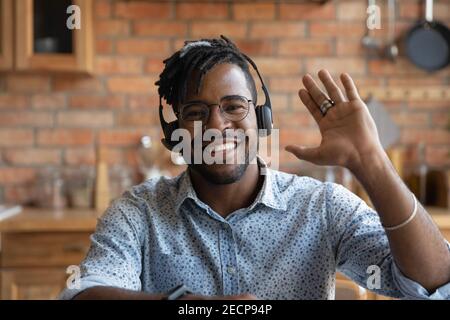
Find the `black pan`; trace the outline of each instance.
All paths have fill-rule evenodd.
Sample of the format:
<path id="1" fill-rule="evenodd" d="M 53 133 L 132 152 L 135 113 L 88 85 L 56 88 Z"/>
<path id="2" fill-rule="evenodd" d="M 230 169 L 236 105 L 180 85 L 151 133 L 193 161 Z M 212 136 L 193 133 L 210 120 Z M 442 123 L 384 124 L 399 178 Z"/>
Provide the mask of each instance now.
<path id="1" fill-rule="evenodd" d="M 444 68 L 450 63 L 450 30 L 442 23 L 433 20 L 433 0 L 426 0 L 425 20 L 418 23 L 407 33 L 405 46 L 406 52 L 410 60 L 417 66 L 430 72 Z"/>

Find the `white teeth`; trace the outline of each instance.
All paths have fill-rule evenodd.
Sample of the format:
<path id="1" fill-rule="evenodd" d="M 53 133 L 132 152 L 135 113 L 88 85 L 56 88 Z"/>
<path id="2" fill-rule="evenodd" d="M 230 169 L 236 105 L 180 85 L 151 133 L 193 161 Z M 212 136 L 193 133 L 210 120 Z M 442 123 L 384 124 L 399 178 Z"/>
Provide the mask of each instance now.
<path id="1" fill-rule="evenodd" d="M 235 147 L 235 143 L 233 142 L 229 143 L 227 143 L 218 145 L 214 147 L 213 151 L 216 152 L 221 152 L 219 151 L 234 149 Z"/>

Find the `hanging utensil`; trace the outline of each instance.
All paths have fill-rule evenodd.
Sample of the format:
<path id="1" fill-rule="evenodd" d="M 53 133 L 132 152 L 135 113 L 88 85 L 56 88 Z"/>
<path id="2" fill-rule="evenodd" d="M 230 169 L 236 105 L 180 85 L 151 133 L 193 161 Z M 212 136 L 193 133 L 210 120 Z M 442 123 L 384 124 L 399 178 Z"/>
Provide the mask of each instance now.
<path id="1" fill-rule="evenodd" d="M 380 141 L 382 145 L 385 150 L 396 143 L 400 137 L 400 133 L 399 129 L 397 125 L 393 120 L 381 102 L 372 97 L 369 97 L 366 104 L 373 119 L 376 125 L 379 136 Z"/>
<path id="2" fill-rule="evenodd" d="M 366 20 L 365 22 L 366 32 L 362 39 L 361 38 L 361 43 L 363 47 L 370 51 L 375 51 L 378 55 L 381 47 L 380 41 L 377 39 L 371 36 L 370 31 L 372 31 L 368 28 Z M 368 7 L 370 7 L 376 5 L 376 4 L 375 0 L 368 0 Z"/>
<path id="3" fill-rule="evenodd" d="M 450 30 L 442 23 L 433 20 L 433 0 L 426 0 L 425 21 L 418 22 L 408 33 L 406 39 L 406 51 L 409 58 L 414 64 L 423 69 L 430 72 L 444 68 L 450 63 Z"/>
<path id="4" fill-rule="evenodd" d="M 386 47 L 385 48 L 385 56 L 390 60 L 394 62 L 395 62 L 396 59 L 399 53 L 398 47 L 395 42 L 395 30 L 396 8 L 396 1 L 394 0 L 389 0 L 388 3 L 388 15 L 389 19 L 388 32 L 388 42 Z"/>

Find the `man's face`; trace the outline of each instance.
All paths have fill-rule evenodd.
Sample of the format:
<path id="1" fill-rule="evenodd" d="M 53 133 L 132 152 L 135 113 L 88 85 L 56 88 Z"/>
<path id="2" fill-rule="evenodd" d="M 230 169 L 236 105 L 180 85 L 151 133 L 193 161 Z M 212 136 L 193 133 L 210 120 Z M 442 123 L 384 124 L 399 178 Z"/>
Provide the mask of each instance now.
<path id="1" fill-rule="evenodd" d="M 239 66 L 227 63 L 223 63 L 212 68 L 204 77 L 198 93 L 188 87 L 188 91 L 185 103 L 193 101 L 202 101 L 209 105 L 215 104 L 209 107 L 209 117 L 208 121 L 204 123 L 204 130 L 213 129 L 218 130 L 222 135 L 223 139 L 220 141 L 203 141 L 203 151 L 209 145 L 206 151 L 211 157 L 224 159 L 222 163 L 205 164 L 203 160 L 201 164 L 189 164 L 190 168 L 201 175 L 206 180 L 211 183 L 218 184 L 228 184 L 238 181 L 244 175 L 249 163 L 256 157 L 257 131 L 257 125 L 255 111 L 255 107 L 253 101 L 249 106 L 249 111 L 246 117 L 239 121 L 231 121 L 225 118 L 221 112 L 218 105 L 222 98 L 229 96 L 241 96 L 246 98 L 252 100 L 252 96 L 244 73 Z M 230 130 L 242 130 L 251 137 L 243 140 L 230 138 L 226 138 L 226 132 L 230 133 Z M 180 119 L 180 127 L 189 130 L 191 137 L 194 137 L 194 130 L 192 124 L 185 123 Z M 245 161 L 238 161 L 238 148 L 240 154 L 245 154 Z M 234 144 L 234 148 L 229 146 Z M 211 153 L 207 152 L 211 149 Z"/>

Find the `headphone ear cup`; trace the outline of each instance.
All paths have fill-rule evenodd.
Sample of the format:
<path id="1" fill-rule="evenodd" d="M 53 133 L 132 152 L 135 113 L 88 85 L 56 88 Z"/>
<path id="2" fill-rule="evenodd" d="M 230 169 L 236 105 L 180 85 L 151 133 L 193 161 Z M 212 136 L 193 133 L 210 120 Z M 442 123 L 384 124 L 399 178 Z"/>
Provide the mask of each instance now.
<path id="1" fill-rule="evenodd" d="M 272 113 L 271 108 L 266 105 L 259 105 L 261 106 L 257 106 L 255 111 L 256 113 L 258 129 L 263 129 L 259 131 L 259 135 L 262 136 L 268 136 L 271 134 L 272 124 Z"/>
<path id="2" fill-rule="evenodd" d="M 177 143 L 176 141 L 172 141 L 171 139 L 173 131 L 174 131 L 179 128 L 178 121 L 176 120 L 165 124 L 163 129 L 164 137 L 161 141 L 165 147 L 169 149 L 170 150 L 172 150 Z"/>

